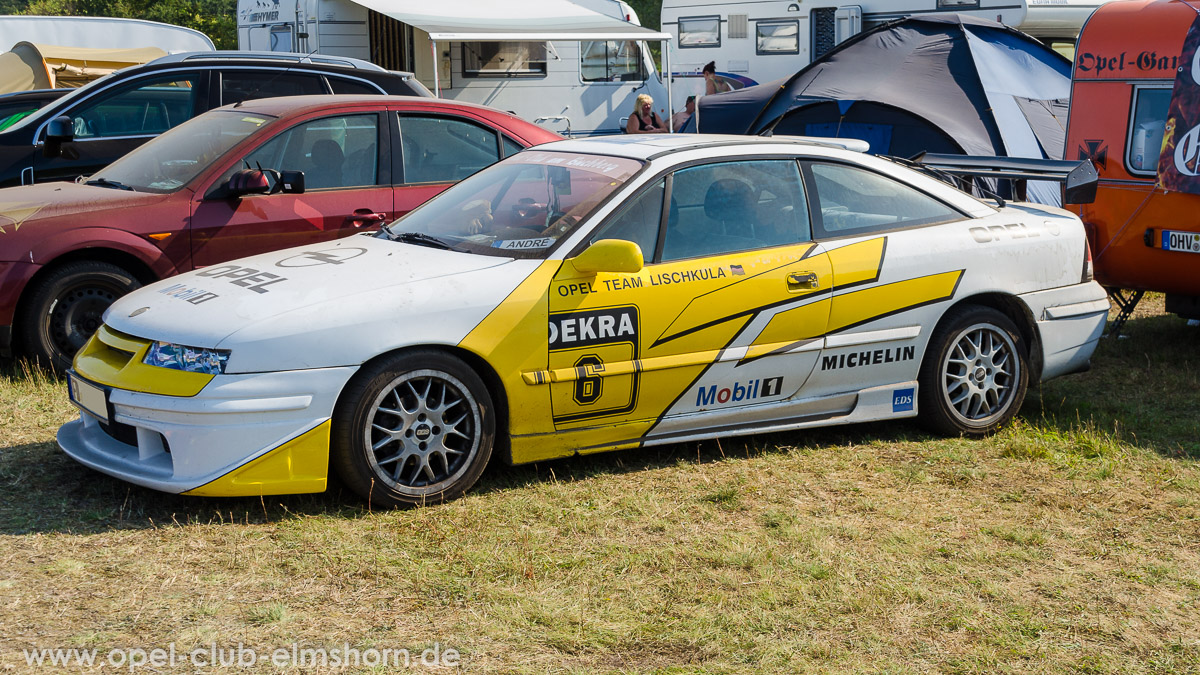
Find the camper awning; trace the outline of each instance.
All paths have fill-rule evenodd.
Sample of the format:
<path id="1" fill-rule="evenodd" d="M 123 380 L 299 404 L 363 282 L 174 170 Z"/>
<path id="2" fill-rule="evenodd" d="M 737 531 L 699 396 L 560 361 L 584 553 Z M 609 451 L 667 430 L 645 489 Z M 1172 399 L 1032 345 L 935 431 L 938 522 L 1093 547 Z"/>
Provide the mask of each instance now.
<path id="1" fill-rule="evenodd" d="M 456 0 L 452 2 L 432 3 L 426 0 L 353 0 L 358 4 L 424 31 L 435 41 L 519 41 L 582 40 L 668 40 L 671 35 L 638 26 L 566 0 L 524 0 L 514 3 L 501 3 L 494 0 Z"/>

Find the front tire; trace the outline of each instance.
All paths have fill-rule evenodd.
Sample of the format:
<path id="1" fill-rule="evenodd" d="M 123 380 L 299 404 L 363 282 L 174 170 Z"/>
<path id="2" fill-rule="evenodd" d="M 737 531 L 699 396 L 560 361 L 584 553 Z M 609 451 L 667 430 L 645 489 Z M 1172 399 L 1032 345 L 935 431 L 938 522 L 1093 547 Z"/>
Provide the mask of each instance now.
<path id="1" fill-rule="evenodd" d="M 919 402 L 921 423 L 932 431 L 943 434 L 981 437 L 993 433 L 1011 421 L 1023 402 L 1028 386 L 1028 349 L 1014 323 L 1005 315 L 991 308 L 973 306 L 955 309 L 935 332 L 921 368 Z"/>
<path id="2" fill-rule="evenodd" d="M 77 261 L 63 265 L 38 282 L 32 289 L 20 318 L 21 336 L 26 353 L 40 363 L 62 372 L 69 368 L 75 355 L 101 324 L 104 311 L 119 298 L 142 285 L 130 272 L 113 264 L 96 261 Z"/>
<path id="3" fill-rule="evenodd" d="M 480 377 L 461 361 L 445 353 L 422 350 L 392 356 L 368 365 L 351 380 L 335 408 L 332 426 L 331 465 L 345 484 L 370 503 L 386 507 L 423 505 L 443 502 L 463 495 L 478 479 L 490 459 L 495 435 L 495 416 L 490 394 Z"/>

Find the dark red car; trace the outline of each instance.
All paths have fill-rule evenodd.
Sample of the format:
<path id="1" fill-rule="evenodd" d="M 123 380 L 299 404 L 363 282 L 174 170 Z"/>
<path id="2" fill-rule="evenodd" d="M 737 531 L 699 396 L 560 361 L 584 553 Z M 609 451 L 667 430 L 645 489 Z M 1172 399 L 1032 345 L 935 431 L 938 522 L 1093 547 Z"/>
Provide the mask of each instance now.
<path id="1" fill-rule="evenodd" d="M 0 354 L 11 355 L 15 345 L 34 358 L 62 369 L 100 323 L 103 311 L 118 297 L 143 284 L 181 272 L 261 252 L 343 237 L 397 218 L 455 182 L 520 149 L 561 137 L 497 109 L 442 100 L 407 97 L 330 95 L 264 99 L 218 108 L 179 126 L 120 159 L 83 182 L 38 184 L 0 190 Z M 267 278 L 245 282 L 270 283 Z"/>

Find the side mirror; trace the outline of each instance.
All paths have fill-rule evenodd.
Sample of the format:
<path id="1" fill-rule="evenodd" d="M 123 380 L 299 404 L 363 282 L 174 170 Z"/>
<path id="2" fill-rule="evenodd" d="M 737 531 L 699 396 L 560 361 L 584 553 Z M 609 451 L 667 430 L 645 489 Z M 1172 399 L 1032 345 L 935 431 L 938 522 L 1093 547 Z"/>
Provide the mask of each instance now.
<path id="1" fill-rule="evenodd" d="M 46 139 L 43 148 L 43 155 L 48 158 L 59 157 L 62 153 L 62 144 L 73 141 L 74 135 L 74 121 L 72 117 L 63 115 L 52 119 L 47 125 Z"/>
<path id="2" fill-rule="evenodd" d="M 224 196 L 228 198 L 239 198 L 246 195 L 257 194 L 273 194 L 281 192 L 286 193 L 301 194 L 305 192 L 305 180 L 303 171 L 285 171 L 281 172 L 270 169 L 244 169 L 236 172 L 231 176 L 227 184 Z"/>
<path id="3" fill-rule="evenodd" d="M 229 178 L 227 196 L 232 197 L 240 197 L 253 194 L 267 194 L 271 188 L 270 181 L 265 171 L 256 169 L 245 169 L 236 172 Z"/>
<path id="4" fill-rule="evenodd" d="M 577 271 L 586 274 L 594 274 L 599 272 L 620 273 L 636 273 L 644 267 L 644 259 L 640 247 L 635 243 L 623 240 L 603 239 L 593 243 L 579 255 L 570 261 Z"/>

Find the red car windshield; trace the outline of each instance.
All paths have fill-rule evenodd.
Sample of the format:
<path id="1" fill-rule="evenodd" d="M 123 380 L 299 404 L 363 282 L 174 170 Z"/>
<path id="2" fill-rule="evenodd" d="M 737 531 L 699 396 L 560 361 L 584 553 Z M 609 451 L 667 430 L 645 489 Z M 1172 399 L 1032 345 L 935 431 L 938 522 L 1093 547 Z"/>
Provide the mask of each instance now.
<path id="1" fill-rule="evenodd" d="M 438 241 L 456 249 L 487 255 L 540 259 L 559 240 L 589 216 L 594 209 L 642 167 L 639 160 L 607 156 L 527 150 L 506 159 L 462 181 L 386 228 L 382 235 L 417 244 Z"/>
<path id="2" fill-rule="evenodd" d="M 231 148 L 266 124 L 277 118 L 272 116 L 242 111 L 219 110 L 207 113 L 174 128 L 134 150 L 92 176 L 87 183 L 126 188 L 138 191 L 164 193 L 174 192 L 189 182 Z"/>

